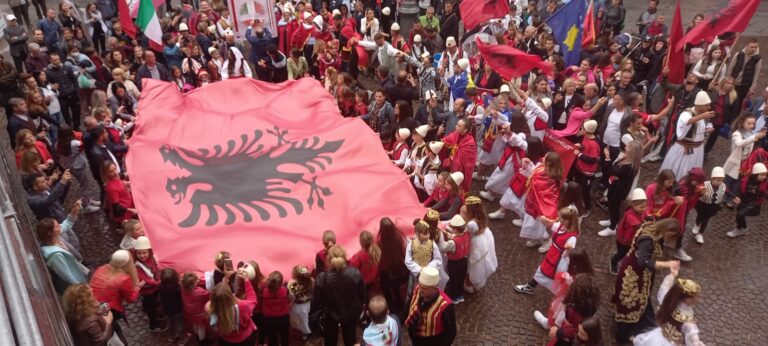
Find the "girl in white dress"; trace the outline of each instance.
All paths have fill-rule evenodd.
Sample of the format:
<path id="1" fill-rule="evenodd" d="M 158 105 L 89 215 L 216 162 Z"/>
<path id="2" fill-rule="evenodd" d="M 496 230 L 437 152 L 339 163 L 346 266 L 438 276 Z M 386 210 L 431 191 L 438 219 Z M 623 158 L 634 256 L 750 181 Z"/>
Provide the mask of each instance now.
<path id="1" fill-rule="evenodd" d="M 546 155 L 547 151 L 540 139 L 536 137 L 529 137 L 526 141 L 526 150 L 524 154 L 517 158 L 521 161 L 518 166 L 513 169 L 515 174 L 511 177 L 499 203 L 500 207 L 497 211 L 493 212 L 488 215 L 490 219 L 495 220 L 505 219 L 507 211 L 512 211 L 517 214 L 519 218 L 512 221 L 514 225 L 520 227 L 522 224 L 522 218 L 524 215 L 525 191 L 526 183 L 528 178 L 536 167 L 541 164 L 541 159 Z M 522 164 L 527 157 L 531 164 L 527 165 Z"/>
<path id="2" fill-rule="evenodd" d="M 509 187 L 509 183 L 516 172 L 516 168 L 519 169 L 522 157 L 525 157 L 525 151 L 528 147 L 526 139 L 529 137 L 529 129 L 524 117 L 521 114 L 517 113 L 510 117 L 510 122 L 508 126 L 502 127 L 498 135 L 504 145 L 500 157 L 495 164 L 496 167 L 486 183 L 485 190 L 480 192 L 480 196 L 484 199 L 491 201 L 504 194 Z"/>
<path id="3" fill-rule="evenodd" d="M 659 289 L 657 297 L 661 304 L 656 316 L 659 326 L 647 332 L 637 335 L 633 340 L 634 346 L 676 346 L 680 345 L 691 346 L 705 346 L 699 338 L 699 330 L 695 321 L 693 305 L 698 304 L 701 286 L 693 280 L 677 278 L 678 270 L 672 268 L 670 273 L 666 276 Z"/>
<path id="4" fill-rule="evenodd" d="M 472 236 L 470 249 L 468 269 L 468 279 L 464 286 L 465 292 L 472 293 L 484 287 L 488 279 L 496 270 L 498 266 L 498 260 L 496 254 L 494 237 L 488 225 L 488 219 L 480 199 L 474 195 L 466 198 L 465 205 L 462 209 L 462 217 L 468 221 L 467 225 L 467 229 Z"/>
<path id="5" fill-rule="evenodd" d="M 489 168 L 497 165 L 506 145 L 502 135 L 503 129 L 509 127 L 509 121 L 508 116 L 500 111 L 506 108 L 506 99 L 502 100 L 496 99 L 490 107 L 486 119 L 476 117 L 475 120 L 483 131 L 478 140 L 478 145 L 479 149 L 478 160 L 479 164 L 478 169 L 473 176 L 474 180 L 484 181 L 488 179 L 487 173 L 482 174 L 479 172 L 488 172 Z"/>

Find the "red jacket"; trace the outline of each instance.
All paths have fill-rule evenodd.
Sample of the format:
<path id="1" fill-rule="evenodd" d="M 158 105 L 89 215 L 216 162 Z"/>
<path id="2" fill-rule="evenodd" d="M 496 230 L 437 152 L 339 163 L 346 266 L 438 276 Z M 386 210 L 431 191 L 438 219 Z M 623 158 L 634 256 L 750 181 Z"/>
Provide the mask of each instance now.
<path id="1" fill-rule="evenodd" d="M 281 286 L 275 294 L 265 287 L 261 289 L 261 304 L 264 317 L 279 317 L 288 315 L 291 304 L 289 297 L 287 288 L 285 286 Z"/>
<path id="2" fill-rule="evenodd" d="M 150 256 L 146 262 L 142 262 L 137 259 L 136 262 L 136 270 L 139 280 L 145 282 L 145 285 L 141 287 L 139 293 L 143 296 L 154 294 L 159 290 L 160 278 L 158 265 L 152 254 L 150 249 Z M 151 276 L 147 274 L 145 270 L 141 267 L 142 265 L 149 269 Z M 133 258 L 137 258 L 135 255 L 135 250 L 133 250 L 134 254 Z"/>
<path id="3" fill-rule="evenodd" d="M 445 188 L 441 187 L 436 187 L 438 188 L 435 188 L 431 195 L 425 200 L 423 204 L 425 207 L 429 207 L 433 204 L 438 202 L 439 201 L 448 197 L 448 192 Z"/>
<path id="4" fill-rule="evenodd" d="M 210 299 L 210 292 L 202 287 L 196 286 L 190 291 L 182 289 L 183 313 L 185 322 L 190 325 L 207 326 L 209 325 L 208 315 L 205 309 L 205 305 Z"/>
<path id="5" fill-rule="evenodd" d="M 364 284 L 369 285 L 376 281 L 378 277 L 379 273 L 378 263 L 375 264 L 371 262 L 370 256 L 368 252 L 364 250 L 360 250 L 351 258 L 350 263 L 351 266 L 357 268 L 360 272 L 363 278 Z"/>
<path id="6" fill-rule="evenodd" d="M 34 146 L 41 158 L 41 163 L 44 163 L 49 160 L 52 160 L 52 157 L 46 146 L 46 144 L 40 141 L 35 141 Z M 21 158 L 28 150 L 24 149 L 16 151 L 15 156 L 16 160 L 17 168 L 20 168 Z"/>
<path id="7" fill-rule="evenodd" d="M 600 154 L 600 146 L 595 138 L 589 138 L 585 137 L 582 139 L 580 152 L 581 152 L 576 161 L 576 168 L 581 172 L 588 176 L 593 176 L 597 170 Z"/>
<path id="8" fill-rule="evenodd" d="M 135 206 L 131 195 L 126 188 L 124 182 L 118 178 L 106 182 L 105 187 L 105 192 L 109 206 L 120 206 L 115 210 L 113 207 L 113 219 L 119 223 L 133 217 L 133 213 L 126 210 L 129 208 L 135 208 Z"/>
<path id="9" fill-rule="evenodd" d="M 108 303 L 111 309 L 122 313 L 126 310 L 123 305 L 123 301 L 131 303 L 137 300 L 139 296 L 139 291 L 138 287 L 134 285 L 130 276 L 124 273 L 110 274 L 110 265 L 106 264 L 96 269 L 89 284 L 93 291 L 94 296 L 98 302 L 104 303 Z"/>

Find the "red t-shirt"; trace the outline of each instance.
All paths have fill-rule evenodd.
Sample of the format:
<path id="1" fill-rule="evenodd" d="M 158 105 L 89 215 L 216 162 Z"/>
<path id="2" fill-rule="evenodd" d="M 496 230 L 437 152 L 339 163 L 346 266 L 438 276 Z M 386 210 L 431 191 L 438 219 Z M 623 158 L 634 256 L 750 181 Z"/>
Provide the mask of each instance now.
<path id="1" fill-rule="evenodd" d="M 261 305 L 264 317 L 279 317 L 288 315 L 291 303 L 288 295 L 288 291 L 285 286 L 281 286 L 275 293 L 265 287 L 261 289 L 262 294 Z"/>
<path id="2" fill-rule="evenodd" d="M 370 256 L 368 252 L 364 250 L 361 250 L 355 254 L 350 261 L 350 266 L 357 268 L 360 272 L 363 278 L 364 283 L 368 285 L 372 283 L 378 278 L 379 272 L 378 263 L 372 263 Z"/>
<path id="3" fill-rule="evenodd" d="M 591 138 L 583 137 L 581 144 L 581 153 L 576 161 L 576 166 L 578 170 L 588 176 L 594 176 L 595 172 L 597 171 L 600 154 L 600 146 L 595 138 Z"/>

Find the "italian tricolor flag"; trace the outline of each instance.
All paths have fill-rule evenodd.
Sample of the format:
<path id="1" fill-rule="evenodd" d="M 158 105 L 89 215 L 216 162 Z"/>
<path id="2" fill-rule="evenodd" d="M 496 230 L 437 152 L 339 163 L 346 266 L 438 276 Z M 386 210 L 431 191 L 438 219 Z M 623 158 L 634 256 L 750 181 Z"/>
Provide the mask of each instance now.
<path id="1" fill-rule="evenodd" d="M 158 16 L 154 7 L 152 0 L 140 0 L 138 12 L 136 19 L 136 23 L 139 28 L 149 40 L 151 47 L 155 50 L 162 51 L 162 32 Z"/>

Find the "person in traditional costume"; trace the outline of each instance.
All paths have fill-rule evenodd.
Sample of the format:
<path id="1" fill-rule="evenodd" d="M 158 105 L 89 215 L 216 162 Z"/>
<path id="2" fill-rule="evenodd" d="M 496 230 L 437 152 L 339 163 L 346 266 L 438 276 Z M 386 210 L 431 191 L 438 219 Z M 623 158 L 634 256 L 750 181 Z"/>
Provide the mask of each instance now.
<path id="1" fill-rule="evenodd" d="M 525 117 L 529 127 L 531 135 L 540 139 L 543 139 L 544 129 L 547 129 L 547 123 L 549 119 L 549 115 L 546 110 L 551 106 L 552 100 L 546 97 L 536 100 L 528 96 L 528 93 L 519 89 L 515 84 L 509 94 L 520 104 L 524 104 L 524 108 L 521 111 Z"/>
<path id="2" fill-rule="evenodd" d="M 441 199 L 430 207 L 440 212 L 440 217 L 441 221 L 446 221 L 452 219 L 452 217 L 458 214 L 464 202 L 464 191 L 461 185 L 465 179 L 462 172 L 452 172 L 446 180 L 445 187 L 447 191 L 444 198 Z"/>
<path id="3" fill-rule="evenodd" d="M 595 135 L 598 125 L 597 121 L 593 120 L 589 120 L 583 123 L 582 129 L 579 134 L 581 135 L 582 139 L 581 143 L 577 144 L 575 152 L 576 160 L 574 165 L 569 173 L 570 179 L 578 183 L 584 187 L 582 197 L 585 209 L 583 215 L 589 215 L 591 210 L 591 202 L 592 198 L 590 185 L 598 169 L 598 164 L 600 156 L 600 146 Z M 574 119 L 573 115 L 570 119 Z"/>
<path id="4" fill-rule="evenodd" d="M 222 64 L 221 74 L 222 80 L 241 78 L 253 78 L 253 74 L 248 62 L 244 58 L 242 53 L 237 47 L 229 47 L 228 59 Z"/>
<path id="5" fill-rule="evenodd" d="M 498 136 L 504 146 L 501 149 L 501 155 L 496 163 L 496 167 L 488 179 L 485 185 L 485 190 L 478 193 L 482 198 L 492 202 L 499 196 L 503 195 L 509 188 L 510 181 L 521 168 L 521 160 L 526 156 L 525 153 L 528 148 L 528 144 L 527 139 L 530 133 L 527 124 L 523 115 L 518 112 L 514 112 L 509 119 L 509 123 L 501 127 Z"/>
<path id="6" fill-rule="evenodd" d="M 595 315 L 600 304 L 601 291 L 598 286 L 597 282 L 592 274 L 584 273 L 573 275 L 572 282 L 568 287 L 567 293 L 561 303 L 556 315 L 550 318 L 549 332 L 550 340 L 547 346 L 572 345 L 577 345 L 575 342 L 578 338 L 579 325 L 586 319 Z"/>
<path id="7" fill-rule="evenodd" d="M 554 280 L 557 273 L 566 272 L 569 266 L 568 251 L 575 248 L 580 231 L 578 219 L 578 211 L 570 207 L 566 207 L 559 210 L 557 220 L 553 220 L 551 224 L 552 236 L 552 244 L 549 248 L 542 262 L 536 271 L 533 277 L 528 283 L 517 285 L 513 288 L 519 293 L 533 294 L 536 287 L 540 284 L 548 289 L 553 293 L 557 293 L 553 286 Z"/>
<path id="8" fill-rule="evenodd" d="M 441 171 L 437 176 L 436 186 L 433 191 L 429 196 L 423 203 L 423 207 L 431 207 L 435 205 L 440 201 L 448 197 L 449 191 L 447 187 L 447 183 L 450 178 L 450 173 L 446 171 Z"/>
<path id="9" fill-rule="evenodd" d="M 681 220 L 686 221 L 689 212 L 694 209 L 701 196 L 704 191 L 704 183 L 706 179 L 703 169 L 699 167 L 694 167 L 678 182 L 675 194 L 682 196 L 685 200 L 684 204 L 686 208 L 682 208 L 682 213 Z M 682 235 L 680 241 L 675 248 L 679 249 L 676 257 L 682 261 L 689 261 L 693 259 L 686 254 L 682 247 Z M 681 223 L 681 227 L 684 231 L 686 227 L 686 223 Z"/>
<path id="10" fill-rule="evenodd" d="M 439 71 L 444 84 L 448 86 L 449 93 L 449 110 L 453 110 L 453 104 L 456 100 L 463 99 L 467 99 L 466 91 L 470 82 L 470 76 L 467 70 L 469 66 L 469 59 L 463 58 L 456 61 L 454 69 L 456 72 L 449 77 L 443 69 Z"/>
<path id="11" fill-rule="evenodd" d="M 634 346 L 674 346 L 678 345 L 695 346 L 705 346 L 699 337 L 700 332 L 694 317 L 694 306 L 700 302 L 701 286 L 693 280 L 678 278 L 678 269 L 671 269 L 661 284 L 657 295 L 660 305 L 656 317 L 657 327 L 645 333 L 637 335 L 633 340 Z"/>
<path id="12" fill-rule="evenodd" d="M 457 332 L 454 306 L 452 301 L 447 294 L 438 288 L 439 280 L 439 270 L 428 266 L 423 268 L 419 276 L 419 283 L 413 291 L 408 306 L 408 311 L 404 325 L 407 329 L 413 345 L 452 345 Z"/>
<path id="13" fill-rule="evenodd" d="M 677 141 L 673 143 L 667 153 L 661 166 L 660 170 L 670 169 L 677 176 L 681 177 L 687 173 L 692 167 L 702 167 L 704 162 L 704 149 L 703 144 L 707 133 L 711 133 L 712 125 L 708 124 L 707 120 L 715 116 L 715 112 L 710 111 L 711 100 L 706 92 L 700 91 L 696 96 L 694 103 L 694 107 L 684 110 L 679 116 L 676 129 Z"/>
<path id="14" fill-rule="evenodd" d="M 764 139 L 768 133 L 765 121 L 759 128 L 754 114 L 745 112 L 734 120 L 732 127 L 730 153 L 724 165 L 722 166 L 726 174 L 725 181 L 728 190 L 734 192 L 738 190 L 741 166 L 750 156 L 755 148 L 755 144 Z M 731 196 L 726 196 L 726 205 L 733 207 L 730 203 Z"/>
<path id="15" fill-rule="evenodd" d="M 558 273 L 555 276 L 554 282 L 552 286 L 555 292 L 546 315 L 538 310 L 534 310 L 534 319 L 543 329 L 548 330 L 553 326 L 562 326 L 565 316 L 565 307 L 564 300 L 568 294 L 576 276 L 583 275 L 594 276 L 594 270 L 591 261 L 587 252 L 584 248 L 580 247 L 569 250 L 568 255 L 568 266 L 567 271 Z"/>
<path id="16" fill-rule="evenodd" d="M 428 130 L 428 125 L 422 125 L 415 128 L 411 136 L 412 144 L 412 149 L 406 162 L 404 169 L 407 173 L 411 173 L 417 170 L 418 165 L 425 156 L 428 149 L 428 146 L 425 140 Z"/>
<path id="17" fill-rule="evenodd" d="M 651 299 L 651 292 L 654 285 L 655 272 L 659 269 L 678 269 L 680 265 L 678 261 L 661 261 L 664 246 L 674 245 L 680 236 L 680 222 L 673 218 L 667 218 L 654 222 L 647 222 L 638 230 L 628 253 L 620 263 L 612 301 L 615 306 L 616 338 L 619 343 L 626 343 L 632 337 L 642 333 L 655 326 L 654 315 Z"/>
<path id="18" fill-rule="evenodd" d="M 439 270 L 444 270 L 443 265 L 443 261 L 438 243 L 431 238 L 430 225 L 425 221 L 417 218 L 414 222 L 414 229 L 416 237 L 410 239 L 406 245 L 405 264 L 412 274 L 409 281 L 409 293 L 413 290 L 418 283 L 418 277 L 424 267 L 432 267 Z"/>
<path id="19" fill-rule="evenodd" d="M 498 259 L 496 254 L 495 243 L 493 234 L 488 226 L 488 219 L 482 204 L 481 199 L 475 196 L 466 197 L 465 205 L 462 209 L 462 217 L 468 221 L 466 228 L 471 236 L 468 269 L 468 278 L 464 285 L 465 292 L 472 293 L 481 289 L 485 286 L 488 279 L 498 268 Z"/>
<path id="20" fill-rule="evenodd" d="M 444 146 L 450 150 L 450 172 L 462 172 L 464 177 L 471 177 L 477 162 L 477 145 L 474 136 L 470 131 L 471 125 L 468 119 L 464 118 L 458 120 L 455 130 L 443 138 Z M 469 191 L 471 187 L 471 179 L 463 179 L 461 186 L 464 191 Z"/>
<path id="21" fill-rule="evenodd" d="M 293 17 L 293 5 L 287 2 L 284 6 L 282 13 L 282 17 L 277 24 L 277 29 L 278 49 L 282 52 L 290 52 L 292 47 L 291 42 L 294 32 L 299 25 Z"/>
<path id="22" fill-rule="evenodd" d="M 551 151 L 544 157 L 544 164 L 535 168 L 526 183 L 526 190 L 523 221 L 520 236 L 527 239 L 526 248 L 538 247 L 548 240 L 549 236 L 546 230 L 554 223 L 558 213 L 557 206 L 560 196 L 562 181 L 562 162 L 558 153 Z M 524 165 L 528 165 L 531 160 L 525 159 Z"/>
<path id="23" fill-rule="evenodd" d="M 758 162 L 753 165 L 749 173 L 742 177 L 738 193 L 738 197 L 733 199 L 733 203 L 738 205 L 736 215 L 737 228 L 727 233 L 728 237 L 733 238 L 744 235 L 748 233 L 748 228 L 746 220 L 746 216 L 759 216 L 761 208 L 768 190 L 768 170 L 763 163 Z"/>
<path id="24" fill-rule="evenodd" d="M 633 240 L 637 232 L 645 221 L 648 216 L 647 210 L 648 206 L 645 190 L 638 188 L 633 190 L 630 199 L 630 205 L 626 208 L 620 221 L 617 227 L 616 248 L 616 254 L 610 259 L 609 271 L 615 275 L 618 273 L 618 265 L 620 260 L 624 258 L 629 251 Z"/>
<path id="25" fill-rule="evenodd" d="M 390 153 L 390 156 L 394 164 L 401 169 L 404 168 L 410 154 L 409 153 L 410 148 L 407 142 L 411 134 L 409 129 L 405 128 L 400 128 L 396 133 L 396 143 L 393 149 Z"/>
<path id="26" fill-rule="evenodd" d="M 449 278 L 446 288 L 446 292 L 455 305 L 464 301 L 464 282 L 467 276 L 468 264 L 468 259 L 471 247 L 471 235 L 466 230 L 466 222 L 461 215 L 454 215 L 450 220 L 449 225 L 449 229 L 443 231 L 443 236 L 440 242 L 441 251 L 445 253 L 447 260 L 446 267 Z"/>
<path id="27" fill-rule="evenodd" d="M 485 129 L 480 137 L 479 142 L 481 146 L 478 156 L 479 167 L 473 175 L 473 180 L 486 181 L 489 177 L 480 172 L 487 172 L 489 167 L 493 167 L 499 164 L 499 160 L 503 154 L 506 144 L 501 133 L 503 129 L 509 127 L 508 111 L 501 112 L 506 109 L 506 99 L 504 99 L 503 108 L 499 98 L 489 108 L 488 115 L 483 119 L 480 117 L 475 117 L 475 121 L 483 124 Z"/>
<path id="28" fill-rule="evenodd" d="M 728 192 L 726 184 L 724 183 L 725 173 L 723 167 L 714 167 L 711 172 L 710 180 L 704 182 L 702 191 L 697 204 L 695 205 L 696 213 L 695 223 L 691 231 L 694 236 L 695 241 L 699 244 L 704 244 L 704 239 L 703 234 L 707 227 L 709 219 L 716 215 L 720 209 L 720 205 L 723 201 L 726 194 Z"/>
<path id="29" fill-rule="evenodd" d="M 407 42 L 400 32 L 400 26 L 397 22 L 391 23 L 390 32 L 390 41 L 393 46 L 397 49 L 409 54 L 411 49 L 407 43 Z"/>
<path id="30" fill-rule="evenodd" d="M 435 141 L 429 143 L 428 149 L 424 150 L 424 156 L 418 159 L 414 165 L 413 171 L 410 175 L 413 179 L 413 184 L 416 189 L 417 194 L 422 202 L 436 190 L 438 183 L 438 172 L 440 165 L 439 153 L 443 147 L 443 142 Z"/>
<path id="31" fill-rule="evenodd" d="M 513 175 L 509 180 L 506 188 L 499 202 L 501 208 L 489 214 L 489 218 L 493 220 L 502 220 L 506 215 L 507 211 L 513 211 L 518 217 L 511 222 L 518 227 L 522 226 L 522 221 L 525 211 L 525 199 L 526 185 L 529 177 L 538 166 L 542 164 L 542 160 L 547 153 L 547 150 L 540 139 L 536 137 L 529 137 L 526 141 L 526 150 L 514 150 L 510 155 L 512 157 L 506 160 L 512 161 L 513 167 L 512 166 Z M 529 159 L 524 161 L 525 157 Z"/>
<path id="32" fill-rule="evenodd" d="M 459 69 L 469 72 L 469 65 L 462 67 L 457 65 L 457 62 L 465 57 L 464 56 L 462 49 L 458 47 L 455 37 L 451 36 L 445 40 L 445 51 L 440 55 L 439 69 L 444 72 L 445 79 L 449 79 L 461 71 Z"/>
<path id="33" fill-rule="evenodd" d="M 678 195 L 679 191 L 676 187 L 676 181 L 674 173 L 670 170 L 662 170 L 659 174 L 655 182 L 650 184 L 646 188 L 646 194 L 648 197 L 648 211 L 651 216 L 657 220 L 668 218 L 676 218 L 681 226 L 681 236 L 684 231 L 685 220 L 684 218 L 686 206 L 686 199 L 682 196 Z M 673 256 L 684 261 L 690 258 L 681 247 L 673 252 Z"/>

